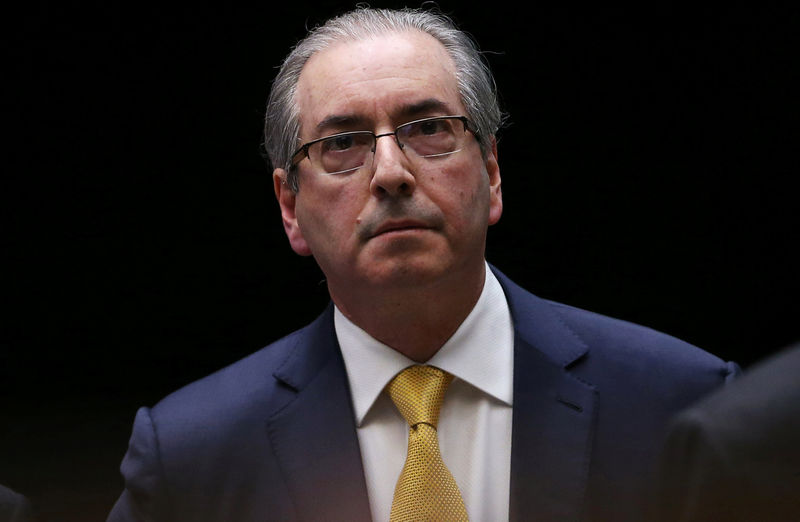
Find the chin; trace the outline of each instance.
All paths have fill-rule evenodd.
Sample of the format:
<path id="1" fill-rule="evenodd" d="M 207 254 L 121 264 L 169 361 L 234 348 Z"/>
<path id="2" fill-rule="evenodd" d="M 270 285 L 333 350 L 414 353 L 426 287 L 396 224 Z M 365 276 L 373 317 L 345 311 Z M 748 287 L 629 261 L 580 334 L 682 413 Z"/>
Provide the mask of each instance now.
<path id="1" fill-rule="evenodd" d="M 406 258 L 395 258 L 377 262 L 370 267 L 368 278 L 373 284 L 383 286 L 400 286 L 408 289 L 421 285 L 425 286 L 442 281 L 453 271 L 453 266 L 441 257 L 429 255 Z"/>

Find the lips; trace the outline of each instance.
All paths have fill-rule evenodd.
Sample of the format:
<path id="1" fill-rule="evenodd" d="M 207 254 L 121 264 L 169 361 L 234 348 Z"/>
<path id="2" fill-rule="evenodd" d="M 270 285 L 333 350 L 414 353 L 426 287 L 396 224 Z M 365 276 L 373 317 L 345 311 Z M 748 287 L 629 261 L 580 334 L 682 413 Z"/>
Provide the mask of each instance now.
<path id="1" fill-rule="evenodd" d="M 426 223 L 414 220 L 399 220 L 395 221 L 388 221 L 380 224 L 370 237 L 375 237 L 383 234 L 405 230 L 424 229 L 432 228 L 426 224 Z"/>

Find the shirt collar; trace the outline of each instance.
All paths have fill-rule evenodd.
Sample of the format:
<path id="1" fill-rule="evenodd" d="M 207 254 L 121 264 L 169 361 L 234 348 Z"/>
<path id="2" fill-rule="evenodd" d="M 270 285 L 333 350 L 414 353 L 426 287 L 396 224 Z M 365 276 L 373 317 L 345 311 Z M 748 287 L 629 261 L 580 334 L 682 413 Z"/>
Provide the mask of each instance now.
<path id="1" fill-rule="evenodd" d="M 507 302 L 501 286 L 487 264 L 484 287 L 477 303 L 453 335 L 426 364 L 441 368 L 498 400 L 510 406 L 513 398 L 513 326 Z M 377 340 L 356 325 L 335 308 L 334 321 L 337 336 L 347 371 L 357 423 L 360 428 L 365 417 L 388 382 L 398 373 L 407 367 L 417 363 Z"/>

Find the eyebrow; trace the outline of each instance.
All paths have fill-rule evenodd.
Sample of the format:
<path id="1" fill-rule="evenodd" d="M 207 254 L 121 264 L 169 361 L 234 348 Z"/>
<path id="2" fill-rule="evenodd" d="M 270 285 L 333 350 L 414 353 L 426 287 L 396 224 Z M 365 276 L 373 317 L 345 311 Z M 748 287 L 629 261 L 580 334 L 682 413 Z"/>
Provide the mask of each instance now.
<path id="1" fill-rule="evenodd" d="M 444 102 L 435 98 L 429 98 L 420 101 L 402 106 L 397 112 L 398 116 L 410 118 L 428 115 L 438 112 L 445 113 L 449 113 L 451 110 L 449 106 Z"/>
<path id="2" fill-rule="evenodd" d="M 400 106 L 396 111 L 393 111 L 394 117 L 398 120 L 405 119 L 406 121 L 417 117 L 424 117 L 438 112 L 443 113 L 449 113 L 451 109 L 446 103 L 435 98 L 429 98 L 420 101 Z M 325 117 L 314 127 L 318 136 L 331 129 L 345 129 L 364 128 L 370 125 L 368 118 L 355 114 L 336 114 Z"/>
<path id="3" fill-rule="evenodd" d="M 339 128 L 355 128 L 359 126 L 366 126 L 368 123 L 364 117 L 353 114 L 341 114 L 339 115 L 331 115 L 325 118 L 316 125 L 317 135 L 322 135 L 323 132 L 328 129 Z"/>

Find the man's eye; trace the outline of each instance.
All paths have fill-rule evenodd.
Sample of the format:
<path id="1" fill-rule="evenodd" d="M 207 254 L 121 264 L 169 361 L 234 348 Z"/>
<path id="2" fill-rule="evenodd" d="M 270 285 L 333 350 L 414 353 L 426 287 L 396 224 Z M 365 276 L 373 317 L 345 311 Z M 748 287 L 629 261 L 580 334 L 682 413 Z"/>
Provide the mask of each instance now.
<path id="1" fill-rule="evenodd" d="M 443 121 L 439 120 L 434 121 L 422 122 L 419 127 L 419 133 L 426 135 L 432 135 L 442 131 L 443 129 Z"/>
<path id="2" fill-rule="evenodd" d="M 343 151 L 348 149 L 352 147 L 354 143 L 354 139 L 353 136 L 339 136 L 326 140 L 324 143 L 324 151 Z"/>

